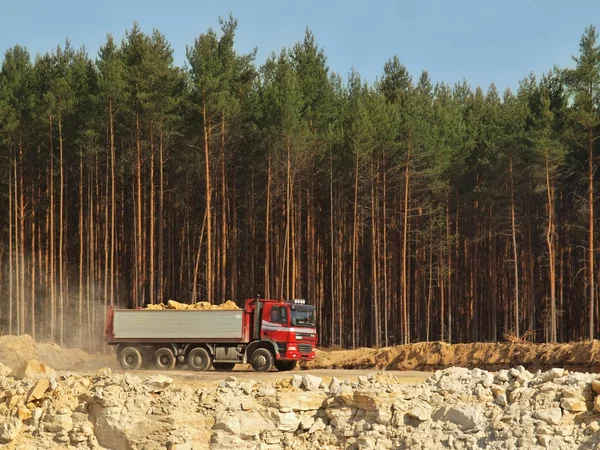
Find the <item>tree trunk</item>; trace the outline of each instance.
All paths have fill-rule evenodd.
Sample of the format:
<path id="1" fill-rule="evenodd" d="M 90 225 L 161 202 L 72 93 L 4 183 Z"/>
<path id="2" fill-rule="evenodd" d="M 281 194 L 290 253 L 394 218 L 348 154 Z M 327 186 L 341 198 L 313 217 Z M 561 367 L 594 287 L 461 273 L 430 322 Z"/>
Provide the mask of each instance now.
<path id="1" fill-rule="evenodd" d="M 116 221 L 116 191 L 115 168 L 115 155 L 114 132 L 112 98 L 109 102 L 110 143 L 110 152 L 111 190 L 111 244 L 110 267 L 110 304 L 114 306 L 115 290 L 115 281 L 116 239 L 116 233 L 115 229 Z"/>
<path id="2" fill-rule="evenodd" d="M 381 347 L 379 325 L 379 309 L 378 294 L 379 284 L 378 286 L 377 253 L 376 249 L 377 241 L 377 235 L 376 210 L 378 209 L 375 203 L 376 196 L 375 193 L 375 181 L 374 164 L 371 160 L 371 241 L 371 254 L 372 276 L 372 283 L 371 287 L 372 293 L 373 311 L 372 309 L 374 327 L 373 327 L 375 338 L 374 342 L 376 347 Z"/>
<path id="3" fill-rule="evenodd" d="M 150 265 L 149 270 L 150 283 L 149 292 L 149 304 L 155 304 L 155 229 L 156 225 L 155 216 L 155 206 L 154 165 L 154 121 L 151 121 L 150 126 L 150 138 L 151 142 L 150 155 L 150 234 L 149 251 L 150 249 L 149 262 Z"/>
<path id="4" fill-rule="evenodd" d="M 509 162 L 510 183 L 511 195 L 511 224 L 512 238 L 513 256 L 514 278 L 514 321 L 516 338 L 518 339 L 520 335 L 519 326 L 519 287 L 518 264 L 518 253 L 516 237 L 515 211 L 514 194 L 513 160 L 511 155 Z"/>
<path id="5" fill-rule="evenodd" d="M 158 267 L 158 303 L 164 303 L 163 293 L 164 273 L 163 275 L 164 255 L 164 158 L 163 151 L 164 153 L 163 140 L 163 122 L 161 117 L 161 120 L 159 150 L 159 216 L 158 220 L 159 228 Z"/>
<path id="6" fill-rule="evenodd" d="M 405 177 L 404 202 L 403 233 L 402 254 L 402 277 L 401 281 L 402 297 L 402 343 L 406 344 L 410 343 L 409 319 L 408 314 L 407 266 L 408 262 L 407 258 L 408 222 L 409 209 L 410 165 L 410 161 L 412 146 L 411 137 L 409 132 L 408 143 L 406 160 Z"/>
<path id="7" fill-rule="evenodd" d="M 83 343 L 83 309 L 84 287 L 84 236 L 84 212 L 83 207 L 84 203 L 83 194 L 83 151 L 80 145 L 80 169 L 79 192 L 79 269 L 79 291 L 78 314 L 78 318 L 80 326 L 79 331 L 79 342 Z M 87 323 L 88 330 L 91 324 Z"/>
<path id="8" fill-rule="evenodd" d="M 352 251 L 352 275 L 351 310 L 352 345 L 352 348 L 356 348 L 356 324 L 355 319 L 356 297 L 357 275 L 358 231 L 358 186 L 359 164 L 359 160 L 358 149 L 355 149 L 355 177 L 354 194 L 353 217 L 353 228 Z"/>
<path id="9" fill-rule="evenodd" d="M 142 165 L 141 154 L 140 127 L 139 113 L 136 111 L 136 202 L 137 206 L 136 211 L 136 277 L 135 284 L 134 307 L 140 306 L 144 306 L 143 291 L 144 276 L 143 269 L 143 242 L 142 203 L 142 186 L 141 163 Z"/>
<path id="10" fill-rule="evenodd" d="M 220 279 L 220 294 L 221 302 L 226 301 L 227 271 L 227 251 L 228 243 L 227 208 L 226 176 L 225 167 L 225 116 L 222 112 L 221 125 L 221 228 L 221 256 Z"/>
<path id="11" fill-rule="evenodd" d="M 551 183 L 549 169 L 549 159 L 548 150 L 547 148 L 545 153 L 546 177 L 546 183 L 548 203 L 548 221 L 546 237 L 548 248 L 549 257 L 550 285 L 550 342 L 556 342 L 557 338 L 556 309 L 556 261 L 554 243 L 555 239 L 554 220 L 554 211 L 553 204 L 554 192 Z"/>
<path id="12" fill-rule="evenodd" d="M 594 188 L 593 183 L 594 179 L 593 156 L 593 132 L 592 128 L 589 128 L 587 137 L 588 159 L 588 192 L 589 214 L 589 242 L 588 251 L 589 265 L 588 269 L 589 277 L 589 324 L 589 339 L 593 341 L 595 328 L 594 325 L 595 299 L 595 282 L 594 261 Z"/>
<path id="13" fill-rule="evenodd" d="M 207 116 L 206 93 L 203 93 L 203 120 L 204 142 L 205 164 L 206 198 L 207 232 L 207 268 L 206 289 L 207 301 L 213 304 L 213 270 L 212 257 L 213 253 L 212 240 L 212 194 L 210 170 L 209 139 L 209 121 Z"/>
<path id="14" fill-rule="evenodd" d="M 271 239 L 270 232 L 270 214 L 271 208 L 270 204 L 271 196 L 271 155 L 268 156 L 267 177 L 266 211 L 265 228 L 265 279 L 264 283 L 265 295 L 267 299 L 270 299 L 270 243 Z"/>
<path id="15" fill-rule="evenodd" d="M 13 336 L 13 317 L 14 311 L 13 304 L 15 301 L 13 285 L 14 287 L 13 276 L 13 259 L 16 262 L 13 246 L 13 225 L 16 221 L 16 217 L 14 216 L 13 203 L 13 180 L 12 171 L 9 169 L 9 221 L 9 319 L 8 317 L 9 325 L 9 334 Z"/>

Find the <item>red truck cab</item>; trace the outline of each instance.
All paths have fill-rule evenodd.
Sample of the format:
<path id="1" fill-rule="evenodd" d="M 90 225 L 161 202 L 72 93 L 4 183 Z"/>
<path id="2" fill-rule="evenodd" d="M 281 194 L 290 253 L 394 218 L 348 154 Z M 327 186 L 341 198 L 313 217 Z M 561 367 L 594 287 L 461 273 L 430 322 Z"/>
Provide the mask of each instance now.
<path id="1" fill-rule="evenodd" d="M 287 360 L 292 367 L 299 360 L 309 361 L 315 359 L 315 350 L 318 340 L 318 336 L 316 330 L 314 306 L 308 305 L 301 299 L 286 302 L 275 300 L 261 300 L 258 303 L 261 310 L 255 318 L 260 317 L 260 323 L 255 319 L 253 332 L 258 328 L 258 337 L 255 333 L 254 338 L 263 341 L 271 341 L 276 349 L 276 362 L 280 360 L 279 366 L 284 365 Z M 253 310 L 257 303 L 255 299 L 250 299 L 246 301 L 246 310 Z"/>

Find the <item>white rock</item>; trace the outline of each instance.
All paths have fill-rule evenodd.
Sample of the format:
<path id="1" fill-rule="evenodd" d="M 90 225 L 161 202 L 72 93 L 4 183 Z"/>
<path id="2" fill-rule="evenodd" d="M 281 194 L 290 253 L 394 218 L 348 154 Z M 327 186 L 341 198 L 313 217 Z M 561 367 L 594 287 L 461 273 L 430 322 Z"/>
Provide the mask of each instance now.
<path id="1" fill-rule="evenodd" d="M 541 420 L 551 425 L 558 425 L 562 418 L 562 412 L 560 408 L 551 408 L 547 409 L 539 410 L 534 413 L 534 417 L 539 420 Z"/>
<path id="2" fill-rule="evenodd" d="M 482 382 L 482 384 L 485 388 L 489 388 L 493 385 L 494 381 L 494 376 L 493 374 L 488 372 L 489 373 L 486 373 Z"/>
<path id="3" fill-rule="evenodd" d="M 312 427 L 315 422 L 315 421 L 314 417 L 310 416 L 309 416 L 302 419 L 300 426 L 303 430 L 308 430 Z"/>
<path id="4" fill-rule="evenodd" d="M 309 374 L 305 374 L 303 377 L 303 385 L 308 391 L 318 390 L 321 385 L 322 381 L 323 380 L 319 377 Z"/>
<path id="5" fill-rule="evenodd" d="M 480 417 L 481 413 L 479 408 L 473 407 L 465 407 L 463 408 L 452 408 L 446 413 L 445 418 L 446 421 L 449 421 L 457 425 L 463 431 L 472 429 L 476 427 L 480 421 Z"/>
<path id="6" fill-rule="evenodd" d="M 71 431 L 74 427 L 72 418 L 70 414 L 54 414 L 46 416 L 45 422 L 45 426 L 46 430 L 54 433 L 67 432 Z"/>
<path id="7" fill-rule="evenodd" d="M 566 398 L 561 401 L 561 407 L 566 410 L 570 412 L 582 412 L 587 410 L 586 402 L 578 399 L 572 398 Z"/>
<path id="8" fill-rule="evenodd" d="M 112 371 L 110 367 L 103 367 L 97 371 L 96 376 L 98 378 L 107 378 L 111 376 L 112 375 Z"/>
<path id="9" fill-rule="evenodd" d="M 340 392 L 342 384 L 341 383 L 339 379 L 335 377 L 333 377 L 331 382 L 329 386 L 329 390 L 331 394 L 336 395 Z"/>
<path id="10" fill-rule="evenodd" d="M 509 380 L 509 375 L 507 370 L 505 369 L 503 369 L 499 371 L 495 377 L 495 380 L 498 382 L 508 382 Z"/>
<path id="11" fill-rule="evenodd" d="M 292 378 L 291 383 L 292 387 L 297 388 L 298 388 L 302 385 L 303 377 L 300 375 L 294 375 Z"/>
<path id="12" fill-rule="evenodd" d="M 8 443 L 16 439 L 21 431 L 23 425 L 20 419 L 13 417 L 4 418 L 4 421 L 0 422 L 0 442 Z"/>
<path id="13" fill-rule="evenodd" d="M 159 374 L 151 377 L 145 380 L 143 384 L 149 391 L 156 392 L 161 391 L 165 389 L 173 383 L 173 379 L 163 374 Z"/>
<path id="14" fill-rule="evenodd" d="M 563 376 L 565 371 L 563 368 L 553 368 L 541 374 L 540 379 L 541 382 L 547 382 Z"/>
<path id="15" fill-rule="evenodd" d="M 418 406 L 413 408 L 406 413 L 411 417 L 416 419 L 420 421 L 426 421 L 431 419 L 432 411 L 432 410 L 429 406 L 425 405 L 421 406 Z"/>
<path id="16" fill-rule="evenodd" d="M 325 428 L 325 425 L 322 419 L 321 418 L 317 418 L 316 420 L 310 428 L 309 427 L 308 433 L 311 434 L 312 434 Z"/>
<path id="17" fill-rule="evenodd" d="M 297 430 L 302 420 L 293 412 L 287 412 L 283 413 L 279 411 L 272 411 L 270 415 L 274 422 L 276 427 L 281 431 L 293 431 Z"/>

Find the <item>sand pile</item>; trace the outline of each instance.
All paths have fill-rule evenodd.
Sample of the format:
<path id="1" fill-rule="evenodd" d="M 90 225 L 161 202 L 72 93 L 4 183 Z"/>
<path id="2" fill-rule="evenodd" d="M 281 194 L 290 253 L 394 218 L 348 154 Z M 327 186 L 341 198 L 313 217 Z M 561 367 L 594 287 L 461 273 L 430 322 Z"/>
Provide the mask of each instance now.
<path id="1" fill-rule="evenodd" d="M 489 370 L 498 370 L 520 365 L 530 370 L 546 370 L 553 367 L 562 367 L 577 371 L 600 372 L 600 340 L 568 343 L 550 344 L 516 343 L 485 343 L 451 344 L 440 342 L 420 343 L 375 349 L 369 348 L 362 348 L 351 350 L 318 350 L 314 361 L 303 364 L 303 368 L 311 369 L 336 368 L 356 369 L 360 368 L 373 369 L 417 370 L 430 371 L 451 367 L 479 368 Z"/>
<path id="2" fill-rule="evenodd" d="M 240 309 L 233 301 L 229 300 L 222 304 L 211 304 L 207 302 L 199 302 L 192 304 L 181 303 L 174 300 L 169 300 L 166 305 L 164 303 L 156 304 L 150 304 L 146 306 L 146 309 L 155 310 L 236 310 Z"/>
<path id="3" fill-rule="evenodd" d="M 10 366 L 16 366 L 27 360 L 34 359 L 60 370 L 66 370 L 92 368 L 113 363 L 114 355 L 91 354 L 77 348 L 63 348 L 55 343 L 38 343 L 29 335 L 22 335 L 18 336 L 10 335 L 0 336 L 0 363 Z"/>

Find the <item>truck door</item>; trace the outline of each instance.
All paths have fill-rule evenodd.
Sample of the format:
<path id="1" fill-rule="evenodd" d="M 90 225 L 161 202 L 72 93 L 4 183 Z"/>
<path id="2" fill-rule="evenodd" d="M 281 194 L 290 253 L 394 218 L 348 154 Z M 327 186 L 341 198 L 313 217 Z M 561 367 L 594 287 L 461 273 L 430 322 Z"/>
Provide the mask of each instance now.
<path id="1" fill-rule="evenodd" d="M 267 304 L 264 309 L 263 316 L 261 338 L 269 338 L 276 342 L 279 340 L 287 341 L 287 334 L 289 326 L 289 319 L 288 308 L 285 306 L 280 306 L 271 304 Z"/>

